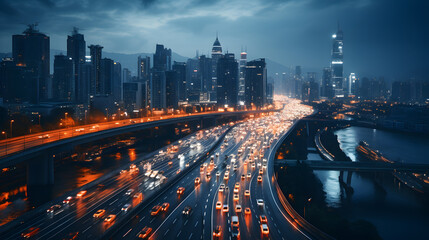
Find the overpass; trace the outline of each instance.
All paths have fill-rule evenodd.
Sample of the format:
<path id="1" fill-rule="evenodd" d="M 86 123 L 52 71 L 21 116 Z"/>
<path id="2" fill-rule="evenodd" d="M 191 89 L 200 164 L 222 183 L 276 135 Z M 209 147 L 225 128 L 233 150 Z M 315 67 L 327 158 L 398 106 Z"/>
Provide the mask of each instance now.
<path id="1" fill-rule="evenodd" d="M 337 161 L 303 160 L 281 160 L 277 159 L 275 164 L 278 166 L 286 166 L 295 167 L 300 165 L 304 165 L 314 170 L 331 170 L 344 171 L 367 172 L 401 172 L 424 173 L 429 173 L 429 164 L 402 163 L 373 162 L 358 162 L 360 161 L 352 162 Z"/>
<path id="2" fill-rule="evenodd" d="M 67 150 L 71 150 L 76 146 L 123 134 L 166 125 L 196 121 L 200 121 L 201 128 L 204 128 L 207 122 L 215 122 L 219 119 L 238 118 L 254 114 L 258 114 L 271 112 L 280 110 L 254 110 L 252 111 L 218 112 L 183 115 L 160 116 L 155 120 L 154 118 L 130 119 L 110 122 L 102 124 L 94 124 L 65 129 L 46 132 L 40 134 L 15 138 L 7 141 L 3 141 L 1 147 L 9 150 L 6 155 L 4 150 L 0 162 L 0 168 L 8 167 L 25 162 L 28 164 L 27 171 L 27 185 L 45 185 L 54 183 L 54 174 L 53 155 L 58 152 Z M 10 149 L 15 150 L 10 153 Z"/>

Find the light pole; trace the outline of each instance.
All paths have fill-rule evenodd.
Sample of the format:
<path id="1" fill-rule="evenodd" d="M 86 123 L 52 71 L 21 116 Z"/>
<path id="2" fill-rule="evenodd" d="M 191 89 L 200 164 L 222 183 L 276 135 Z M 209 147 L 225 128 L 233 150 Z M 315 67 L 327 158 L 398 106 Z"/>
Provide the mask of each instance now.
<path id="1" fill-rule="evenodd" d="M 304 204 L 304 217 L 305 219 L 306 211 L 306 207 L 307 203 L 310 203 L 312 199 L 313 198 L 308 198 L 306 202 Z"/>
<path id="2" fill-rule="evenodd" d="M 7 133 L 4 131 L 2 131 L 2 134 L 5 135 L 6 141 L 6 154 L 4 155 L 7 155 L 7 152 L 8 148 L 7 150 L 8 145 L 7 142 L 8 144 Z"/>
<path id="3" fill-rule="evenodd" d="M 10 123 L 10 137 L 14 136 L 13 135 L 13 128 L 12 130 L 14 120 L 11 120 Z"/>

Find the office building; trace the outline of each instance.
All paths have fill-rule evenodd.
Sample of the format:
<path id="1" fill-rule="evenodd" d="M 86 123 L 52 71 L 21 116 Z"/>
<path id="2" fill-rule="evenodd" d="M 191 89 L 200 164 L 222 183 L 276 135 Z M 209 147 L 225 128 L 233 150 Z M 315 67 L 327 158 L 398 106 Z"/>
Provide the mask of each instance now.
<path id="1" fill-rule="evenodd" d="M 222 48 L 217 35 L 214 43 L 213 44 L 211 56 L 212 62 L 212 76 L 213 96 L 213 100 L 218 98 L 216 98 L 217 89 L 216 91 L 217 85 L 217 71 L 218 61 L 222 56 Z"/>
<path id="2" fill-rule="evenodd" d="M 144 84 L 140 82 L 124 82 L 123 85 L 123 100 L 125 109 L 129 112 L 133 112 L 137 109 L 139 111 L 145 107 L 144 96 Z"/>
<path id="3" fill-rule="evenodd" d="M 120 63 L 118 62 L 114 62 L 113 69 L 113 79 L 112 88 L 113 86 L 112 92 L 114 99 L 115 102 L 120 102 L 123 100 L 122 95 L 122 82 L 123 84 L 122 75 L 122 67 Z"/>
<path id="4" fill-rule="evenodd" d="M 172 68 L 176 73 L 177 79 L 177 84 L 178 84 L 177 88 L 178 90 L 177 95 L 178 101 L 186 101 L 187 96 L 186 93 L 186 83 L 187 85 L 186 76 L 186 63 L 184 62 L 178 62 L 174 61 Z"/>
<path id="5" fill-rule="evenodd" d="M 238 98 L 240 102 L 244 103 L 245 84 L 245 72 L 247 61 L 247 53 L 246 51 L 242 51 L 240 55 L 239 66 L 239 74 L 238 93 Z"/>
<path id="6" fill-rule="evenodd" d="M 75 96 L 74 98 L 76 102 L 83 103 L 86 98 L 82 96 L 88 93 L 81 93 L 81 91 L 85 91 L 87 83 L 83 82 L 80 77 L 81 69 L 80 71 L 81 65 L 85 63 L 86 43 L 84 39 L 84 35 L 79 33 L 77 28 L 73 28 L 72 35 L 68 35 L 67 40 L 67 56 L 73 60 L 74 66 L 74 70 Z"/>
<path id="7" fill-rule="evenodd" d="M 48 93 L 50 73 L 50 38 L 36 29 L 36 25 L 29 25 L 27 29 L 21 34 L 12 35 L 12 54 L 14 62 L 18 66 L 26 66 L 33 74 L 32 81 L 36 81 L 36 88 L 32 88 L 32 91 L 35 91 L 36 97 L 29 98 L 33 103 L 37 103 L 40 101 L 44 101 L 49 98 Z M 34 96 L 34 93 L 29 95 Z"/>
<path id="8" fill-rule="evenodd" d="M 137 78 L 142 82 L 148 81 L 150 78 L 150 57 L 146 56 L 147 57 L 143 57 L 139 56 L 138 58 L 138 62 L 137 67 L 138 65 L 137 72 Z"/>
<path id="9" fill-rule="evenodd" d="M 101 82 L 101 67 L 102 49 L 103 47 L 99 45 L 91 45 L 87 47 L 91 50 L 90 51 L 91 60 L 92 68 L 91 79 L 89 85 L 89 94 L 92 95 L 103 94 L 103 86 L 104 86 Z"/>
<path id="10" fill-rule="evenodd" d="M 3 103 L 8 103 L 12 104 L 19 103 L 36 103 L 38 100 L 38 83 L 37 78 L 31 68 L 22 65 L 18 65 L 10 58 L 4 58 L 0 64 L 0 97 L 3 101 Z"/>
<path id="11" fill-rule="evenodd" d="M 56 55 L 54 61 L 54 72 L 52 84 L 53 94 L 53 99 L 57 101 L 61 101 L 70 102 L 75 101 L 76 94 L 75 91 L 75 86 L 76 88 L 75 82 L 76 78 L 74 73 L 75 69 L 74 62 L 72 58 L 61 54 L 62 55 Z"/>
<path id="12" fill-rule="evenodd" d="M 332 99 L 334 96 L 334 92 L 332 82 L 331 83 L 332 77 L 332 73 L 331 68 L 327 67 L 323 69 L 322 79 L 322 83 L 320 96 L 324 97 L 328 99 Z"/>
<path id="13" fill-rule="evenodd" d="M 217 105 L 220 107 L 236 107 L 238 103 L 238 63 L 235 59 L 234 54 L 230 53 L 225 54 L 225 55 L 218 59 L 217 72 Z"/>
<path id="14" fill-rule="evenodd" d="M 172 70 L 173 71 L 167 71 L 165 72 L 166 82 L 166 107 L 170 109 L 172 108 L 177 110 L 179 101 L 178 96 L 178 75 L 176 71 Z"/>
<path id="15" fill-rule="evenodd" d="M 342 30 L 338 27 L 337 33 L 332 35 L 332 44 L 331 61 L 332 83 L 334 94 L 336 97 L 340 97 L 344 96 L 344 92 L 345 86 L 343 86 L 344 79 L 343 74 L 343 34 Z"/>
<path id="16" fill-rule="evenodd" d="M 254 108 L 258 109 L 264 107 L 267 101 L 266 96 L 267 74 L 265 58 L 254 60 L 246 63 L 245 82 L 245 103 L 247 107 Z"/>

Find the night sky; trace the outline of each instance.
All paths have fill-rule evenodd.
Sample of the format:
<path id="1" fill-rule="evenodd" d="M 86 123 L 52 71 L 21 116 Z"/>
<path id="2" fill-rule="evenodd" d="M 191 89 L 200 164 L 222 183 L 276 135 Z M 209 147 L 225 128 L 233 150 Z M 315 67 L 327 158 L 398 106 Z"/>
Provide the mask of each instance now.
<path id="1" fill-rule="evenodd" d="M 414 76 L 423 80 L 428 80 L 429 58 L 429 1 L 361 0 L 243 0 L 120 0 L 116 1 L 96 0 L 61 1 L 39 0 L 0 0 L 0 52 L 11 52 L 11 35 L 20 33 L 26 28 L 26 24 L 38 22 L 40 31 L 45 33 L 51 37 L 51 49 L 66 50 L 66 36 L 71 32 L 73 26 L 80 28 L 85 37 L 87 44 L 99 44 L 104 46 L 104 51 L 122 53 L 154 52 L 156 43 L 161 43 L 183 56 L 194 57 L 197 49 L 203 55 L 209 51 L 218 31 L 223 49 L 238 54 L 242 47 L 246 46 L 250 58 L 267 57 L 286 66 L 303 65 L 303 71 L 315 70 L 319 71 L 330 64 L 331 35 L 336 31 L 338 20 L 344 33 L 344 60 L 345 74 L 356 72 L 359 77 L 367 76 L 372 77 L 385 76 L 387 80 L 406 80 Z"/>

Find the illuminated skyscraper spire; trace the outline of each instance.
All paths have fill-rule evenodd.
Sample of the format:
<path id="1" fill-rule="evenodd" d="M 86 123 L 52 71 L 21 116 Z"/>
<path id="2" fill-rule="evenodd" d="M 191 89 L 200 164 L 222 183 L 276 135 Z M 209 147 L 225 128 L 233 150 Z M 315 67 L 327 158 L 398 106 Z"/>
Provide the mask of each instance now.
<path id="1" fill-rule="evenodd" d="M 331 57 L 332 87 L 333 87 L 335 96 L 339 96 L 344 95 L 344 91 L 343 84 L 344 81 L 343 76 L 343 34 L 338 22 L 338 28 L 337 33 L 332 35 L 333 41 L 331 56 Z"/>

